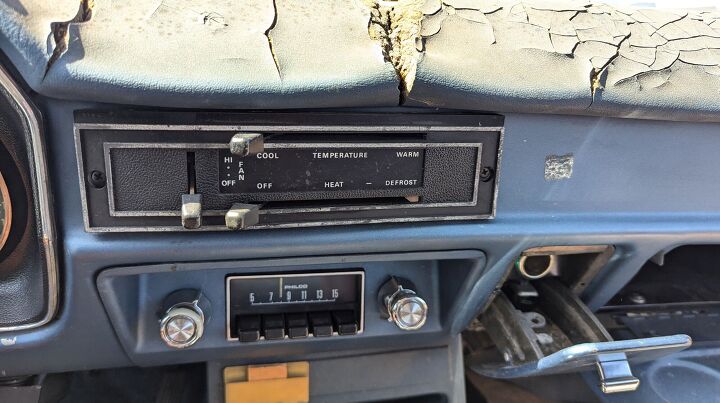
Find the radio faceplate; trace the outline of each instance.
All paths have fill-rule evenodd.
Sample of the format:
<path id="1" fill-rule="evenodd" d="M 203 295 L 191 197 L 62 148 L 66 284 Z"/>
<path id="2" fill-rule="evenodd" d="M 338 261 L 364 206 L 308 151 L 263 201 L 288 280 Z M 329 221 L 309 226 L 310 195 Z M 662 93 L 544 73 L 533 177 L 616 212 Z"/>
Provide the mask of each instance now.
<path id="1" fill-rule="evenodd" d="M 499 148 L 502 132 L 502 117 L 479 115 L 256 113 L 250 114 L 172 113 L 113 115 L 85 111 L 76 113 L 75 132 L 86 229 L 98 232 L 137 231 L 225 230 L 230 226 L 228 216 L 239 213 L 243 229 L 412 221 L 484 219 L 493 218 Z M 229 145 L 233 136 L 239 133 L 253 133 L 263 139 L 262 149 L 248 155 L 234 154 Z M 198 227 L 188 227 L 187 212 L 194 212 Z"/>
<path id="2" fill-rule="evenodd" d="M 364 321 L 364 272 L 360 271 L 345 272 L 230 276 L 226 279 L 227 315 L 227 339 L 247 342 L 277 338 L 301 338 L 310 335 L 317 337 L 362 333 Z M 278 337 L 271 337 L 274 331 Z"/>

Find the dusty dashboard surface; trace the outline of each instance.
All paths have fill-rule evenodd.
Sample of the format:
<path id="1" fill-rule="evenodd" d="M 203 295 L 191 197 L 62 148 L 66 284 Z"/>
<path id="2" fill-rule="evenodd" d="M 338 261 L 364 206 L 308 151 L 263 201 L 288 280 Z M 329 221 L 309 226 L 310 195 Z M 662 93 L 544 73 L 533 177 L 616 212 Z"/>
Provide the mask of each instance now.
<path id="1" fill-rule="evenodd" d="M 716 121 L 718 112 L 715 100 L 718 83 L 718 15 L 716 9 L 643 9 L 580 1 L 557 2 L 501 0 L 456 1 L 424 0 L 380 1 L 272 1 L 213 2 L 212 7 L 202 1 L 114 2 L 107 0 L 66 0 L 55 2 L 2 3 L 2 48 L 31 87 L 46 96 L 169 107 L 304 108 L 408 105 L 511 112 L 538 112 L 683 120 Z"/>
<path id="2" fill-rule="evenodd" d="M 153 391 L 175 365 L 196 395 L 185 400 L 229 401 L 269 364 L 283 375 L 271 381 L 301 385 L 302 399 L 316 401 L 472 401 L 476 378 L 514 379 L 546 398 L 571 401 L 682 400 L 691 386 L 701 402 L 717 395 L 716 311 L 712 245 L 720 244 L 719 138 L 720 14 L 715 7 L 682 10 L 633 7 L 581 1 L 397 0 L 158 1 L 62 0 L 54 2 L 0 0 L 0 353 L 0 401 L 58 391 L 52 384 L 69 372 L 78 386 L 91 377 Z M 68 400 L 83 394 L 80 387 L 65 392 Z M 531 386 L 530 378 L 540 375 L 545 384 Z"/>

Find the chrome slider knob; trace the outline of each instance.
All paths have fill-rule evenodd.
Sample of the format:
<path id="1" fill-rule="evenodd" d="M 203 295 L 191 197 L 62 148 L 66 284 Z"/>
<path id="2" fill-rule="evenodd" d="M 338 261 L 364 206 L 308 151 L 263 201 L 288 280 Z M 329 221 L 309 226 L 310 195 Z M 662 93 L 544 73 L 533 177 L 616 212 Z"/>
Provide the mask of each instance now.
<path id="1" fill-rule="evenodd" d="M 421 328 L 426 322 L 428 309 L 426 302 L 413 291 L 402 287 L 402 285 L 398 285 L 396 291 L 385 297 L 384 302 L 387 310 L 388 320 L 395 323 L 401 330 L 416 330 Z"/>
<path id="2" fill-rule="evenodd" d="M 264 148 L 264 141 L 262 133 L 237 133 L 232 138 L 229 144 L 230 152 L 235 155 L 242 157 L 253 155 L 263 152 Z"/>
<path id="3" fill-rule="evenodd" d="M 198 229 L 202 224 L 202 194 L 183 194 L 181 198 L 181 220 L 182 226 L 186 229 Z"/>
<path id="4" fill-rule="evenodd" d="M 256 225 L 259 221 L 259 215 L 260 205 L 236 203 L 235 202 L 225 216 L 226 227 L 231 230 L 244 229 Z"/>
<path id="5" fill-rule="evenodd" d="M 162 340 L 170 347 L 177 348 L 186 348 L 192 346 L 203 336 L 205 317 L 203 311 L 201 310 L 196 301 L 179 303 L 167 310 L 160 323 L 160 332 Z"/>

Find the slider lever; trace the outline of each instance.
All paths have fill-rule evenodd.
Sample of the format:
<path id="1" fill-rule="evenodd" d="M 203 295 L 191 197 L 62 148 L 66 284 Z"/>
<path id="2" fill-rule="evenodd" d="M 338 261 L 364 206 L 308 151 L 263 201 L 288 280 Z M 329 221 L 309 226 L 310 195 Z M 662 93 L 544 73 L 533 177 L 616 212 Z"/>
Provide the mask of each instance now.
<path id="1" fill-rule="evenodd" d="M 181 218 L 182 226 L 186 229 L 198 229 L 202 224 L 202 194 L 183 194 L 181 199 L 182 203 L 181 210 Z"/>
<path id="2" fill-rule="evenodd" d="M 247 228 L 258 223 L 259 219 L 259 211 L 261 206 L 256 204 L 249 204 L 235 203 L 225 215 L 225 220 L 227 228 L 234 230 Z"/>
<path id="3" fill-rule="evenodd" d="M 229 142 L 230 151 L 233 155 L 237 155 L 241 157 L 258 154 L 264 150 L 264 141 L 262 133 L 236 133 Z"/>

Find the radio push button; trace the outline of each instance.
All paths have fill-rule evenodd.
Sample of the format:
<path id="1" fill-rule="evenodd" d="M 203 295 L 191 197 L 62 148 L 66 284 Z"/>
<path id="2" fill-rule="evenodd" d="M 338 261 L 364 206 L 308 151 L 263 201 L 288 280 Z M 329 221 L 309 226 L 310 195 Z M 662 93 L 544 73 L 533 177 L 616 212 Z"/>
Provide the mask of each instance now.
<path id="1" fill-rule="evenodd" d="M 295 313 L 286 315 L 287 325 L 288 334 L 289 338 L 303 338 L 308 336 L 308 316 L 304 313 Z"/>
<path id="2" fill-rule="evenodd" d="M 314 337 L 325 337 L 332 336 L 333 332 L 333 325 L 331 316 L 329 312 L 315 312 L 309 314 L 310 331 L 311 331 Z"/>
<path id="3" fill-rule="evenodd" d="M 350 310 L 343 310 L 341 311 L 336 311 L 332 312 L 333 320 L 336 330 L 339 335 L 353 335 L 357 334 L 358 330 L 358 326 L 355 315 L 354 311 Z"/>
<path id="4" fill-rule="evenodd" d="M 240 315 L 236 317 L 236 327 L 238 340 L 242 342 L 253 342 L 259 340 L 260 336 L 261 323 L 261 319 L 259 315 Z"/>
<path id="5" fill-rule="evenodd" d="M 266 340 L 270 340 L 283 339 L 285 336 L 285 320 L 283 314 L 272 314 L 268 315 L 262 315 L 262 326 L 263 334 Z"/>

